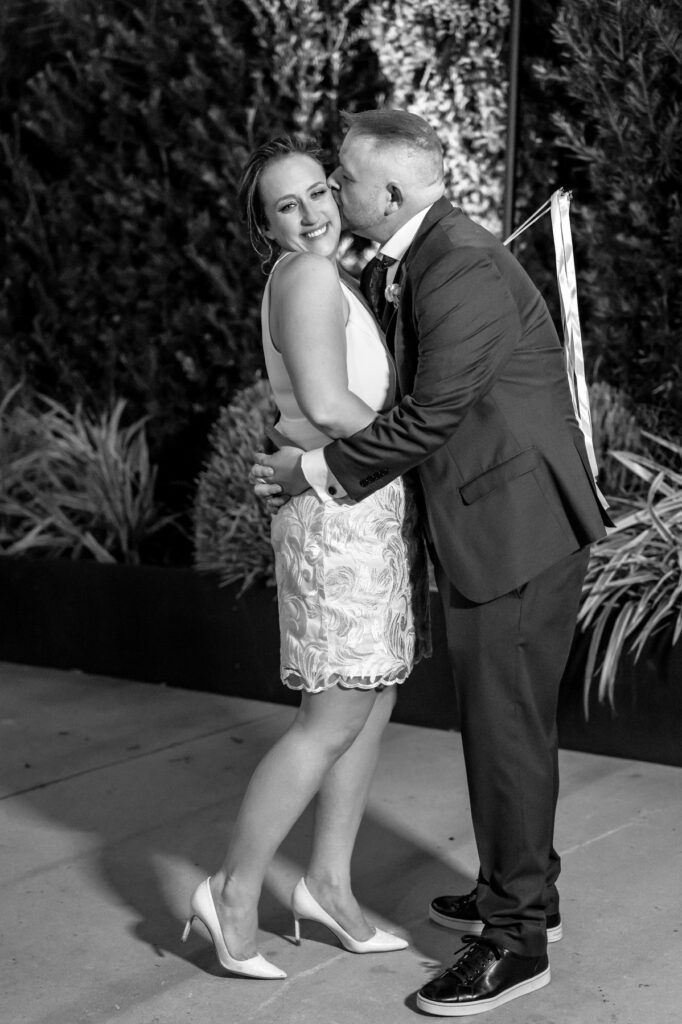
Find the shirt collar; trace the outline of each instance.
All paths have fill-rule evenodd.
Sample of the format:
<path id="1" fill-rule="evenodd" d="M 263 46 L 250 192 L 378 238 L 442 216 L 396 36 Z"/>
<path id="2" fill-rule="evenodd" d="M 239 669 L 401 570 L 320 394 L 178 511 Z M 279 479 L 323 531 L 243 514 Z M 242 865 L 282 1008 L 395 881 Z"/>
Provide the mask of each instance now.
<path id="1" fill-rule="evenodd" d="M 399 261 L 403 258 L 415 237 L 423 220 L 433 204 L 431 204 L 416 214 L 396 231 L 394 235 L 380 248 L 379 253 Z"/>

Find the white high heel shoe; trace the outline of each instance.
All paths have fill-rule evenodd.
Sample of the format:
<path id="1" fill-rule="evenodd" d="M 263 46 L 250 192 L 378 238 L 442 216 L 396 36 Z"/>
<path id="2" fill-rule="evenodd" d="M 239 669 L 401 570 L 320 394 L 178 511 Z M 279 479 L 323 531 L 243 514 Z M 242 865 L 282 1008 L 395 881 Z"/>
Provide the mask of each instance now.
<path id="1" fill-rule="evenodd" d="M 213 942 L 218 959 L 222 966 L 231 973 L 258 979 L 283 979 L 287 977 L 286 973 L 267 960 L 260 954 L 245 960 L 238 960 L 232 957 L 227 948 L 220 925 L 210 887 L 210 877 L 200 883 L 190 898 L 190 915 L 186 922 L 182 937 L 184 943 L 188 938 L 194 918 L 198 918 L 206 927 Z"/>
<path id="2" fill-rule="evenodd" d="M 408 942 L 402 938 L 377 928 L 373 936 L 365 940 L 357 940 L 342 928 L 320 905 L 310 893 L 302 877 L 294 888 L 291 905 L 294 918 L 294 935 L 297 946 L 301 944 L 300 929 L 300 919 L 311 920 L 324 925 L 335 934 L 345 949 L 355 953 L 365 953 L 398 951 L 408 947 Z"/>

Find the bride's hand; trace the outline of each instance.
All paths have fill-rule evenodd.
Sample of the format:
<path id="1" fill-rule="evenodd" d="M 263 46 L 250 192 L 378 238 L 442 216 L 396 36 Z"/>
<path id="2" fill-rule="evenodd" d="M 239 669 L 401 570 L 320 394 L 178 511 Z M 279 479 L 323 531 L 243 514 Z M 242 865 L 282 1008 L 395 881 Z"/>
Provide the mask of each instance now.
<path id="1" fill-rule="evenodd" d="M 285 504 L 289 496 L 282 493 L 282 489 L 279 484 L 266 482 L 268 477 L 259 475 L 273 472 L 268 468 L 255 464 L 250 468 L 248 479 L 257 498 L 261 500 L 270 514 L 275 515 L 280 507 Z M 258 458 L 261 453 L 257 453 L 254 457 Z"/>
<path id="2" fill-rule="evenodd" d="M 276 495 L 296 495 L 307 489 L 309 485 L 301 469 L 301 449 L 289 446 L 285 446 L 273 454 L 255 453 L 256 462 L 251 468 L 249 475 L 250 481 L 254 487 L 255 492 L 259 497 L 272 499 Z"/>

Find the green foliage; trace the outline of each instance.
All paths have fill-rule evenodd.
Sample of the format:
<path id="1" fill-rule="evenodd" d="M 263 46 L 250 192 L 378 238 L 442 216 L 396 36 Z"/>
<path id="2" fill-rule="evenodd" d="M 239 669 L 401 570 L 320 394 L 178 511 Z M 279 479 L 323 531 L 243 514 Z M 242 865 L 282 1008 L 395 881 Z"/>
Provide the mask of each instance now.
<path id="1" fill-rule="evenodd" d="M 452 134 L 450 109 L 465 87 L 467 158 L 471 164 L 476 124 L 493 125 L 483 108 L 494 94 L 482 81 L 503 78 L 493 56 L 500 25 L 484 29 L 486 11 L 495 18 L 503 0 L 485 0 L 483 17 L 467 15 L 467 5 L 459 2 L 452 17 L 444 0 L 400 5 L 407 33 L 415 32 L 417 60 L 402 68 L 411 45 L 394 37 L 390 6 L 367 0 L 48 0 L 6 0 L 0 10 L 0 333 L 11 341 L 0 349 L 0 381 L 5 388 L 19 380 L 70 408 L 82 399 L 90 407 L 108 407 L 123 396 L 133 417 L 150 416 L 147 431 L 164 501 L 179 512 L 191 505 L 191 483 L 205 454 L 207 430 L 231 395 L 262 366 L 258 312 L 263 280 L 236 208 L 236 183 L 246 154 L 267 135 L 298 128 L 317 133 L 327 148 L 339 143 L 338 109 L 365 109 L 390 98 L 389 75 L 398 72 L 395 95 L 435 118 L 440 131 Z M 457 59 L 466 62 L 460 77 L 450 67 Z"/>
<path id="2" fill-rule="evenodd" d="M 422 116 L 436 128 L 446 151 L 447 184 L 450 196 L 463 206 L 465 211 L 493 231 L 499 233 L 504 171 L 507 71 L 503 51 L 509 16 L 509 0 L 482 0 L 474 5 L 467 0 L 371 0 L 365 15 L 365 24 L 388 89 L 387 102 Z"/>
<path id="3" fill-rule="evenodd" d="M 360 15 L 368 0 L 240 0 L 250 11 L 254 19 L 256 37 L 266 71 L 255 80 L 256 89 L 272 101 L 285 107 L 287 120 L 293 129 L 315 135 L 327 146 L 339 141 L 339 109 L 358 88 L 357 73 L 360 64 L 369 56 L 363 32 L 360 27 Z M 371 86 L 368 82 L 365 106 L 374 106 Z"/>
<path id="4" fill-rule="evenodd" d="M 274 582 L 274 561 L 270 538 L 270 517 L 262 503 L 256 497 L 247 479 L 254 452 L 262 448 L 266 427 L 272 424 L 276 416 L 276 409 L 269 384 L 265 380 L 259 379 L 235 395 L 231 403 L 223 409 L 210 437 L 211 452 L 199 477 L 194 513 L 195 566 L 200 570 L 218 573 L 222 585 L 242 581 L 244 589 L 260 578 L 271 584 Z"/>
<path id="5" fill-rule="evenodd" d="M 588 340 L 599 376 L 624 389 L 637 402 L 653 402 L 670 413 L 671 423 L 682 415 L 682 372 L 679 359 L 682 316 L 682 7 L 680 0 L 602 0 L 564 0 L 554 29 L 561 59 L 555 65 L 539 62 L 538 72 L 549 88 L 561 90 L 567 102 L 553 113 L 558 143 L 581 166 L 586 189 L 574 207 L 574 234 L 579 255 L 580 296 Z"/>
<path id="6" fill-rule="evenodd" d="M 629 401 L 623 391 L 603 382 L 595 382 L 589 387 L 589 392 L 594 448 L 600 470 L 599 483 L 603 492 L 610 497 L 620 497 L 641 489 L 641 481 L 624 466 L 611 452 L 621 450 L 642 453 L 648 449 L 642 437 L 642 430 Z"/>
<path id="7" fill-rule="evenodd" d="M 19 389 L 15 386 L 0 403 L 0 551 L 7 555 L 30 554 L 68 555 L 73 558 L 92 557 L 101 562 L 139 563 L 142 544 L 168 522 L 161 517 L 154 495 L 156 472 L 150 462 L 144 419 L 122 427 L 125 404 L 122 400 L 96 418 L 88 416 L 79 405 L 73 412 L 51 399 L 39 398 L 32 409 L 16 402 Z"/>
<path id="8" fill-rule="evenodd" d="M 68 402 L 81 395 L 104 404 L 123 394 L 137 414 L 151 414 L 155 433 L 177 432 L 197 414 L 212 419 L 230 391 L 251 376 L 261 361 L 258 322 L 261 277 L 237 213 L 235 195 L 240 167 L 251 145 L 251 129 L 262 117 L 272 132 L 282 127 L 274 102 L 264 111 L 254 107 L 248 76 L 260 66 L 243 46 L 244 14 L 217 0 L 109 0 L 69 0 L 49 7 L 50 17 L 36 35 L 36 3 L 29 13 L 15 0 L 1 28 L 3 45 L 21 46 L 28 56 L 9 67 L 0 102 L 0 220 L 4 225 L 2 256 L 5 267 L 0 295 L 0 331 L 13 342 L 2 351 L 5 373 L 15 380 L 24 376 L 35 389 Z"/>
<path id="9" fill-rule="evenodd" d="M 513 224 L 519 226 L 546 201 L 557 188 L 562 187 L 573 190 L 572 221 L 575 222 L 575 207 L 585 196 L 584 188 L 586 184 L 580 163 L 565 149 L 558 145 L 553 115 L 567 108 L 568 100 L 562 87 L 542 73 L 543 68 L 553 68 L 564 59 L 553 33 L 558 7 L 557 0 L 525 0 L 521 7 L 521 17 L 517 146 Z M 561 322 L 551 221 L 548 215 L 528 229 L 514 244 L 514 250 L 520 261 L 542 293 L 557 324 Z M 593 363 L 589 332 L 589 324 L 585 324 L 584 341 L 589 372 Z M 583 253 L 574 230 L 577 270 L 580 278 L 583 262 Z M 584 311 L 581 300 L 581 315 L 584 321 Z"/>
<path id="10" fill-rule="evenodd" d="M 630 471 L 648 485 L 647 494 L 632 499 L 628 512 L 618 519 L 615 529 L 593 546 L 578 622 L 581 628 L 591 634 L 585 674 L 584 700 L 586 714 L 596 666 L 600 660 L 598 690 L 599 700 L 608 699 L 613 707 L 617 666 L 625 651 L 631 650 L 638 658 L 648 643 L 659 634 L 667 634 L 671 643 L 676 643 L 682 634 L 682 446 L 645 433 L 647 441 L 662 447 L 667 456 L 663 461 L 656 457 L 625 452 L 612 453 Z"/>

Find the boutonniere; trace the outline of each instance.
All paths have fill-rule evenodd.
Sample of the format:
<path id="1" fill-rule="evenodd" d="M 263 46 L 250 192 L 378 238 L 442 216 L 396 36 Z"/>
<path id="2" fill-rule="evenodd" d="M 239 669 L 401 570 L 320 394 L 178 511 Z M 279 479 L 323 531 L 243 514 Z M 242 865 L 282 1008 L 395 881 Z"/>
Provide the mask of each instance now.
<path id="1" fill-rule="evenodd" d="M 397 283 L 393 283 L 385 287 L 385 295 L 386 301 L 392 303 L 397 308 L 399 304 L 401 295 L 401 286 Z"/>

